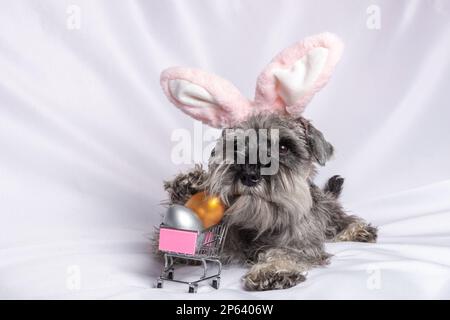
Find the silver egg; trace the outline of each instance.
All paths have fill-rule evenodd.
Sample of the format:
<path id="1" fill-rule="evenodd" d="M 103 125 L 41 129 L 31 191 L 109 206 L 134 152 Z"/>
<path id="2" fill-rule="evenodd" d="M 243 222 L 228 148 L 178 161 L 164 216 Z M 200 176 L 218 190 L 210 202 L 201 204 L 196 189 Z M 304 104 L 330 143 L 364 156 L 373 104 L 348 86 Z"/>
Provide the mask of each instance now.
<path id="1" fill-rule="evenodd" d="M 203 231 L 203 226 L 202 222 L 199 218 L 195 213 L 195 212 L 188 208 L 180 205 L 173 205 L 169 207 L 164 217 L 163 224 L 169 227 L 180 229 L 190 230 L 195 231 Z"/>

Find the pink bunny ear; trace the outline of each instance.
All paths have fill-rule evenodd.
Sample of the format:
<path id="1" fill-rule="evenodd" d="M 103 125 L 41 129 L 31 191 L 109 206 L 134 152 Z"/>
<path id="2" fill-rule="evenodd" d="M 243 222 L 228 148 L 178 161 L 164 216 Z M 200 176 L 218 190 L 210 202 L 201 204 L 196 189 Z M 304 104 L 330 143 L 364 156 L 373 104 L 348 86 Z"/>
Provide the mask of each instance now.
<path id="1" fill-rule="evenodd" d="M 258 77 L 255 98 L 255 104 L 260 105 L 262 108 L 269 109 L 273 112 L 287 113 L 295 117 L 300 116 L 304 109 L 316 92 L 320 90 L 328 81 L 334 68 L 341 56 L 343 49 L 343 45 L 338 37 L 330 33 L 323 33 L 321 34 L 309 37 L 279 53 Z"/>
<path id="2" fill-rule="evenodd" d="M 206 124 L 218 128 L 229 127 L 245 119 L 251 111 L 251 104 L 249 100 L 242 96 L 240 92 L 229 82 L 215 75 L 196 69 L 177 67 L 173 67 L 162 72 L 161 77 L 161 84 L 164 92 L 170 101 L 184 112 L 196 119 L 201 121 Z"/>

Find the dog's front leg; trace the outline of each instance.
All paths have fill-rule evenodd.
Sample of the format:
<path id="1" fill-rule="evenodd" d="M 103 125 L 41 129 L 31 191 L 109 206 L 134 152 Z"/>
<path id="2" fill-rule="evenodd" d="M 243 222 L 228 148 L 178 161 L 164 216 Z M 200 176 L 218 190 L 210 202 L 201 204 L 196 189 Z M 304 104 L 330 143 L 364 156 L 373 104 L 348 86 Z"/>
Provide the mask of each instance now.
<path id="1" fill-rule="evenodd" d="M 296 255 L 286 249 L 274 248 L 259 254 L 257 262 L 253 265 L 243 279 L 245 288 L 248 290 L 253 290 L 258 291 L 290 288 L 305 280 L 305 272 L 312 267 L 312 264 L 301 259 Z"/>

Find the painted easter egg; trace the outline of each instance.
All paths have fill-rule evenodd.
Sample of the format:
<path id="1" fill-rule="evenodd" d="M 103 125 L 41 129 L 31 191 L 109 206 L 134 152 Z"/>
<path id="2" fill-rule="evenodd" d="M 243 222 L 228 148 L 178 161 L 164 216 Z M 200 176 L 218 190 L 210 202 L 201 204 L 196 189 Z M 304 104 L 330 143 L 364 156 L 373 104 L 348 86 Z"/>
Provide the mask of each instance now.
<path id="1" fill-rule="evenodd" d="M 187 230 L 198 231 L 203 231 L 203 224 L 201 220 L 194 211 L 186 207 L 179 205 L 171 205 L 168 209 L 164 217 L 163 224 L 166 226 L 174 228 Z"/>
<path id="2" fill-rule="evenodd" d="M 219 197 L 207 195 L 205 192 L 199 192 L 194 195 L 186 202 L 185 206 L 191 209 L 195 212 L 202 222 L 204 227 L 208 228 L 219 223 L 222 219 L 225 211 L 225 207 Z"/>

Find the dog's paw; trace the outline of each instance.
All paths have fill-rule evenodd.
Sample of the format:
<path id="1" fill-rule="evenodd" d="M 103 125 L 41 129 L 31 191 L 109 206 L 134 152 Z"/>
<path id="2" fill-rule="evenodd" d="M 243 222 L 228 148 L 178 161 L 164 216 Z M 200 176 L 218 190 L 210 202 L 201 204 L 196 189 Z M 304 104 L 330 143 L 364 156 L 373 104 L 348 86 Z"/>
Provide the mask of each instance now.
<path id="1" fill-rule="evenodd" d="M 258 264 L 254 265 L 244 277 L 243 280 L 245 289 L 253 291 L 259 291 L 281 289 L 289 288 L 294 286 L 301 282 L 305 281 L 305 276 L 300 271 L 288 269 L 278 269 L 276 265 L 271 263 Z"/>
<path id="2" fill-rule="evenodd" d="M 196 165 L 192 170 L 185 173 L 181 173 L 177 175 L 174 179 L 164 182 L 164 190 L 169 194 L 170 204 L 184 204 L 191 196 L 200 191 L 200 185 L 207 179 L 207 174 L 200 165 Z"/>
<path id="3" fill-rule="evenodd" d="M 377 228 L 369 224 L 362 222 L 356 222 L 351 224 L 343 231 L 336 236 L 336 241 L 346 241 L 363 242 L 367 242 L 372 243 L 376 242 L 377 236 Z"/>

